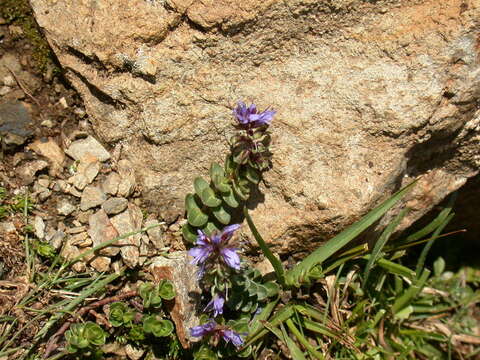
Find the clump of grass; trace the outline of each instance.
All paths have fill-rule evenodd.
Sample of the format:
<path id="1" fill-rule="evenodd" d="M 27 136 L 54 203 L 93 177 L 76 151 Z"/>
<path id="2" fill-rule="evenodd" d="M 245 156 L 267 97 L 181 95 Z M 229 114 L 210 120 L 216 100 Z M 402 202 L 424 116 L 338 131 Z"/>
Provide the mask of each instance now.
<path id="1" fill-rule="evenodd" d="M 26 38 L 33 48 L 33 59 L 36 65 L 36 69 L 41 73 L 45 73 L 49 67 L 53 68 L 53 73 L 60 73 L 60 68 L 56 65 L 55 56 L 34 18 L 32 10 L 27 0 L 3 0 L 2 5 L 0 5 L 0 16 L 7 21 L 7 23 L 19 26 L 22 30 Z"/>

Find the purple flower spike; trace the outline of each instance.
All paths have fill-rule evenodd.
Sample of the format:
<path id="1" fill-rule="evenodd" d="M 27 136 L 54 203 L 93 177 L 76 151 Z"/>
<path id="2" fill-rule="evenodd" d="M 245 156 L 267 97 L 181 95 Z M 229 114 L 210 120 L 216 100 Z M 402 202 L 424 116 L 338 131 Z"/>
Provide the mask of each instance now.
<path id="1" fill-rule="evenodd" d="M 225 301 L 225 298 L 220 294 L 216 294 L 213 298 L 207 305 L 205 309 L 206 310 L 212 310 L 213 308 L 214 313 L 214 317 L 216 317 L 219 315 L 223 314 L 223 309 Z"/>
<path id="2" fill-rule="evenodd" d="M 196 244 L 198 246 L 191 248 L 188 252 L 188 254 L 193 257 L 192 264 L 198 265 L 202 268 L 197 276 L 202 277 L 206 267 L 209 262 L 218 260 L 220 256 L 225 264 L 234 269 L 239 270 L 240 268 L 240 258 L 237 253 L 238 249 L 232 247 L 228 247 L 228 243 L 232 237 L 234 233 L 240 226 L 239 223 L 225 227 L 220 233 L 215 233 L 210 237 L 209 237 L 199 229 Z"/>
<path id="3" fill-rule="evenodd" d="M 196 337 L 203 337 L 213 332 L 214 331 L 217 324 L 214 320 L 210 320 L 210 321 L 202 325 L 197 326 L 190 329 L 191 336 Z"/>
<path id="4" fill-rule="evenodd" d="M 237 347 L 243 345 L 243 341 L 239 334 L 234 331 L 230 329 L 226 329 L 228 330 L 221 330 L 221 334 L 224 340 L 228 343 L 228 342 L 232 342 L 233 345 Z"/>
<path id="5" fill-rule="evenodd" d="M 210 320 L 208 323 L 198 326 L 194 327 L 190 329 L 191 336 L 196 337 L 202 337 L 212 335 L 216 343 L 221 336 L 227 343 L 231 342 L 234 346 L 238 347 L 243 345 L 243 341 L 241 337 L 238 333 L 226 326 L 217 324 L 214 320 Z"/>
<path id="6" fill-rule="evenodd" d="M 233 114 L 236 118 L 240 125 L 245 128 L 254 128 L 259 127 L 265 125 L 269 125 L 274 116 L 277 111 L 271 110 L 266 110 L 257 114 L 257 107 L 253 103 L 247 108 L 246 104 L 242 102 L 238 102 L 237 108 L 234 109 Z"/>

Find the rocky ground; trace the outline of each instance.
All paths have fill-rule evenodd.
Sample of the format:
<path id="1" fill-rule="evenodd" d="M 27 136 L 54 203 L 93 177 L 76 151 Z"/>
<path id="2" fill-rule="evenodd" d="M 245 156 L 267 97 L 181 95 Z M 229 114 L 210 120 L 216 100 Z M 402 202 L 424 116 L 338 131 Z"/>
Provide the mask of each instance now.
<path id="1" fill-rule="evenodd" d="M 106 148 L 92 136 L 89 120 L 81 101 L 75 92 L 63 78 L 53 59 L 45 68 L 39 69 L 34 54 L 36 49 L 19 25 L 1 17 L 0 22 L 0 188 L 4 194 L 0 202 L 0 280 L 12 281 L 25 275 L 25 256 L 23 239 L 27 236 L 42 244 L 49 244 L 66 259 L 70 259 L 102 242 L 159 222 L 157 216 L 142 209 L 141 190 L 136 182 L 131 163 L 123 159 L 121 143 L 113 148 Z M 74 269 L 79 272 L 90 271 L 109 271 L 124 264 L 131 267 L 144 263 L 147 259 L 167 249 L 182 249 L 178 224 L 171 224 L 170 228 L 165 225 L 150 230 L 145 234 L 136 234 L 125 239 L 116 245 L 103 249 L 98 256 L 89 256 L 85 262 L 77 263 Z M 22 206 L 26 198 L 29 210 L 26 218 Z"/>

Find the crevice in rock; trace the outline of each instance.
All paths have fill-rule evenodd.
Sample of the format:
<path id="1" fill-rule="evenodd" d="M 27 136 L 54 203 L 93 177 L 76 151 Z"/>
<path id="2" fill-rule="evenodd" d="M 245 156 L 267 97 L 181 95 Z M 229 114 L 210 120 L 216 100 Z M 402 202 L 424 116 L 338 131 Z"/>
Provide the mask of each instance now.
<path id="1" fill-rule="evenodd" d="M 111 105 L 117 109 L 126 109 L 126 104 L 112 97 L 106 93 L 90 82 L 89 83 L 88 79 L 77 71 L 69 67 L 69 70 L 80 80 L 85 84 L 89 90 L 91 94 L 101 102 L 107 105 Z"/>
<path id="2" fill-rule="evenodd" d="M 101 61 L 94 55 L 91 57 L 85 54 L 70 46 L 66 46 L 65 50 L 71 55 L 77 58 L 83 62 L 84 64 L 94 66 L 96 70 L 97 70 L 101 71 L 106 73 L 107 69 Z"/>

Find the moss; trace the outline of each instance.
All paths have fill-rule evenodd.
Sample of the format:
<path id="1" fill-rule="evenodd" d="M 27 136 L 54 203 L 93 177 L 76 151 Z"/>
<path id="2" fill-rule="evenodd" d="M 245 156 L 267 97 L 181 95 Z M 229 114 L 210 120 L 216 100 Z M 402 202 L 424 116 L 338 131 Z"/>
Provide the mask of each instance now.
<path id="1" fill-rule="evenodd" d="M 27 0 L 3 0 L 0 6 L 0 15 L 8 24 L 20 26 L 26 39 L 32 46 L 33 52 L 32 56 L 36 67 L 39 72 L 45 73 L 49 67 L 53 67 L 54 73 L 60 72 L 60 68 L 56 64 L 55 58 L 54 54 L 39 28 L 39 27 L 34 18 L 32 10 Z"/>

